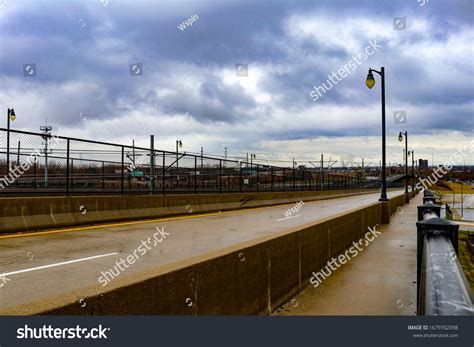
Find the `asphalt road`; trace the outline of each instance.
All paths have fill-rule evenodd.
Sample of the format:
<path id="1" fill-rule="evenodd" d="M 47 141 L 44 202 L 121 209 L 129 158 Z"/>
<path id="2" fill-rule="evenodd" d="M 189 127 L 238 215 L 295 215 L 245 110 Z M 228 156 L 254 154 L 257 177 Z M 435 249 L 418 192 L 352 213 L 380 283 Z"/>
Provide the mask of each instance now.
<path id="1" fill-rule="evenodd" d="M 83 227 L 25 235 L 0 236 L 0 314 L 13 314 L 12 308 L 18 305 L 27 306 L 31 303 L 72 292 L 76 293 L 79 305 L 81 300 L 81 289 L 95 286 L 97 293 L 108 290 L 115 280 L 125 281 L 133 275 L 229 246 L 287 230 L 295 229 L 334 215 L 377 202 L 379 194 L 363 195 L 304 203 L 298 210 L 288 215 L 288 210 L 295 207 L 294 204 L 202 215 L 189 215 L 152 221 L 140 221 L 120 223 L 107 226 Z M 102 273 L 114 267 L 116 261 L 128 256 L 135 258 L 134 263 L 125 268 L 116 279 L 112 279 L 104 288 L 105 279 L 100 280 Z M 402 190 L 389 192 L 390 197 L 403 194 Z"/>

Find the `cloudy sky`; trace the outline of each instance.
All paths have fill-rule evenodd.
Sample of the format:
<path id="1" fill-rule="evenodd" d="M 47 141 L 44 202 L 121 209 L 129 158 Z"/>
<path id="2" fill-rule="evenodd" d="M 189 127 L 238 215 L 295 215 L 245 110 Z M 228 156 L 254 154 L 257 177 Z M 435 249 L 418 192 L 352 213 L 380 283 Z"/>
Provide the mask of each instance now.
<path id="1" fill-rule="evenodd" d="M 133 138 L 140 145 L 147 146 L 149 134 L 155 134 L 158 149 L 172 150 L 176 139 L 182 139 L 186 152 L 198 152 L 203 145 L 205 153 L 223 155 L 226 146 L 230 157 L 242 157 L 248 152 L 256 153 L 258 159 L 295 159 L 302 163 L 319 158 L 321 152 L 328 158 L 354 157 L 354 161 L 379 162 L 381 143 L 380 77 L 375 75 L 376 85 L 370 90 L 364 84 L 368 67 L 386 69 L 387 152 L 389 162 L 402 162 L 402 146 L 397 140 L 398 132 L 408 130 L 410 146 L 418 156 L 440 164 L 447 160 L 459 146 L 469 145 L 474 136 L 473 20 L 474 2 L 470 0 L 345 1 L 341 0 L 249 1 L 245 0 L 195 1 L 121 1 L 117 0 L 49 1 L 0 0 L 0 106 L 5 110 L 14 106 L 17 116 L 12 128 L 37 131 L 47 118 L 55 134 L 130 144 Z M 473 153 L 465 156 L 466 163 L 474 164 Z M 320 95 L 311 94 L 319 86 Z"/>

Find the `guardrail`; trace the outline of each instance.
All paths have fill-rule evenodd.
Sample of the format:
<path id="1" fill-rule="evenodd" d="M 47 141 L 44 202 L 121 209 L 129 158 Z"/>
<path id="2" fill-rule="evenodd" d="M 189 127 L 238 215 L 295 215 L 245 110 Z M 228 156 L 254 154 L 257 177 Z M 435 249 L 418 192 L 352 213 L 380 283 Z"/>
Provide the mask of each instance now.
<path id="1" fill-rule="evenodd" d="M 440 217 L 441 207 L 435 204 L 436 200 L 430 191 L 424 190 L 423 205 L 418 206 L 417 239 L 417 315 L 474 315 L 473 295 L 465 277 L 457 256 L 458 252 L 458 233 L 459 225 Z"/>
<path id="2" fill-rule="evenodd" d="M 184 152 L 170 152 L 147 148 L 95 141 L 15 130 L 10 130 L 8 138 L 6 129 L 0 128 L 0 195 L 42 194 L 129 194 L 208 193 L 278 191 L 303 191 L 380 188 L 380 181 L 357 176 L 330 174 L 317 168 L 291 168 L 259 164 L 252 162 L 231 160 L 191 154 Z"/>

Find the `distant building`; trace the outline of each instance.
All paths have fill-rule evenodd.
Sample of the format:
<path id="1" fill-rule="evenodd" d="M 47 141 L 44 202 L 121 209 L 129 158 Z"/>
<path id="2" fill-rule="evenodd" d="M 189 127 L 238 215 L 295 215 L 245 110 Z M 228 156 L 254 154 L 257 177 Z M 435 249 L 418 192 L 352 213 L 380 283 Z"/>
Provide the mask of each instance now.
<path id="1" fill-rule="evenodd" d="M 420 159 L 419 160 L 419 168 L 426 169 L 428 168 L 428 160 Z"/>

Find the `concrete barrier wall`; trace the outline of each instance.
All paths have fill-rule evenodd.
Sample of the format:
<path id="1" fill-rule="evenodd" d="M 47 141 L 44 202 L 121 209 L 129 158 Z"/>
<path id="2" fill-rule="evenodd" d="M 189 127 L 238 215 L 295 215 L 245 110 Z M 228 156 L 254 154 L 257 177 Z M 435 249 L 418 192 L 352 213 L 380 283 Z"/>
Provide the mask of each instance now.
<path id="1" fill-rule="evenodd" d="M 389 200 L 389 208 L 390 214 L 393 214 L 396 210 L 397 212 L 398 207 L 402 206 L 406 201 L 406 197 L 403 193 L 403 195 L 400 195 Z"/>
<path id="2" fill-rule="evenodd" d="M 323 268 L 328 260 L 341 254 L 366 233 L 369 228 L 381 223 L 382 203 L 374 204 L 322 220 L 312 225 L 251 241 L 159 269 L 152 273 L 143 274 L 132 281 L 127 278 L 127 284 L 117 283 L 105 293 L 87 296 L 87 291 L 81 291 L 81 295 L 87 303 L 87 311 L 77 303 L 77 296 L 55 298 L 56 309 L 45 309 L 35 314 L 70 315 L 82 315 L 86 314 L 107 315 L 226 315 L 269 314 L 308 285 L 311 274 Z M 397 197 L 391 200 L 392 209 L 405 203 L 405 199 Z M 89 293 L 96 293 L 103 288 L 90 288 Z M 125 280 L 119 278 L 115 281 Z"/>
<path id="3" fill-rule="evenodd" d="M 6 233 L 80 225 L 103 223 L 107 222 L 151 218 L 156 218 L 191 213 L 200 213 L 292 203 L 302 200 L 307 201 L 322 199 L 338 196 L 347 196 L 374 192 L 375 190 L 337 190 L 333 191 L 293 192 L 234 193 L 222 194 L 192 194 L 180 195 L 110 196 L 37 197 L 0 198 L 0 233 Z"/>

